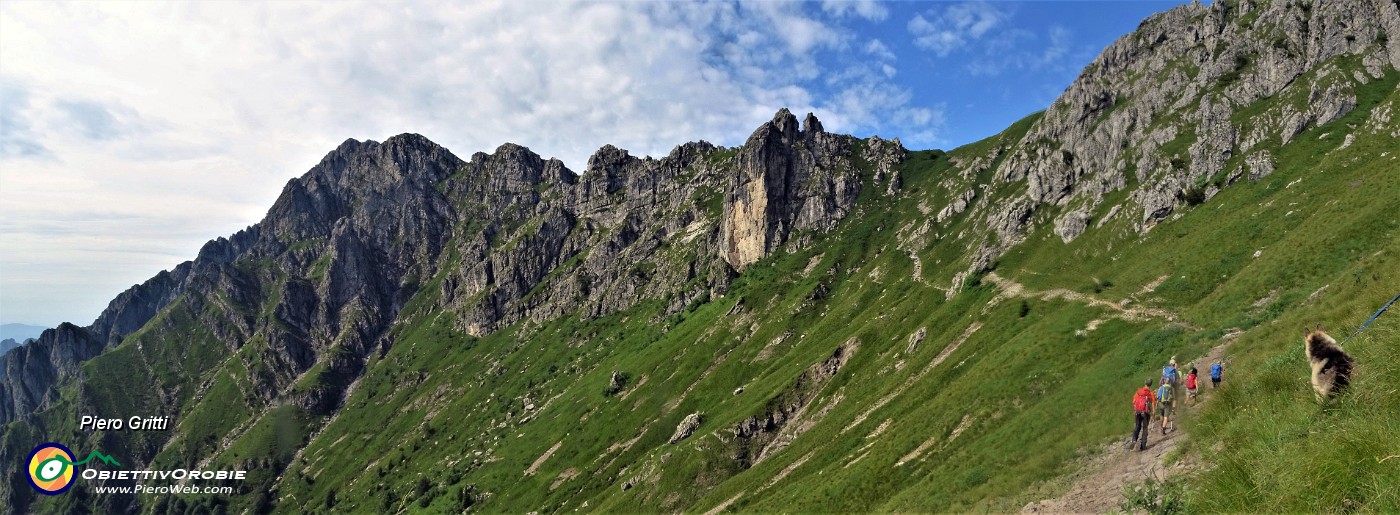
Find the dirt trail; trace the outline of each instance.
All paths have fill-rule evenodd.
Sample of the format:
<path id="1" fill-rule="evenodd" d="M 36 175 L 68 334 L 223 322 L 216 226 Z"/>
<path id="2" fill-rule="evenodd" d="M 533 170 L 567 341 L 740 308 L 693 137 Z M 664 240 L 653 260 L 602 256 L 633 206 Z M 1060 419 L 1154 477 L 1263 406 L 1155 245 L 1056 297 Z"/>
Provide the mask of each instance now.
<path id="1" fill-rule="evenodd" d="M 1151 423 L 1147 448 L 1142 452 L 1125 447 L 1128 436 L 1109 444 L 1074 474 L 1074 481 L 1070 489 L 1062 496 L 1029 504 L 1022 508 L 1022 513 L 1102 513 L 1118 510 L 1118 503 L 1123 500 L 1122 491 L 1124 485 L 1141 482 L 1149 477 L 1163 479 L 1197 467 L 1195 461 L 1188 457 L 1170 465 L 1165 464 L 1165 458 L 1187 434 L 1183 431 L 1170 431 L 1163 437 L 1158 419 Z M 1193 361 L 1180 361 L 1186 372 L 1194 364 L 1203 380 L 1198 380 L 1200 395 L 1196 406 L 1189 406 L 1185 399 L 1184 385 L 1181 391 L 1182 402 L 1178 404 L 1178 416 L 1190 417 L 1212 398 L 1212 393 L 1209 384 L 1209 364 L 1223 357 L 1228 341 L 1212 349 L 1204 356 Z M 1131 414 L 1124 413 L 1125 434 L 1131 432 Z M 1124 405 L 1128 402 L 1132 392 L 1124 392 Z"/>
<path id="2" fill-rule="evenodd" d="M 991 272 L 985 278 L 999 287 L 1002 291 L 988 303 L 983 312 L 985 313 L 1001 301 L 1011 298 L 1038 298 L 1045 300 L 1060 298 L 1071 301 L 1108 308 L 1116 312 L 1116 316 L 1131 321 L 1140 321 L 1154 318 L 1165 319 L 1172 322 L 1179 322 L 1180 317 L 1175 313 L 1164 309 L 1133 305 L 1129 301 L 1115 302 L 1090 295 L 1061 288 L 1042 291 L 1030 290 L 1020 283 Z M 1134 298 L 1153 291 L 1166 276 L 1155 281 L 1133 296 Z"/>

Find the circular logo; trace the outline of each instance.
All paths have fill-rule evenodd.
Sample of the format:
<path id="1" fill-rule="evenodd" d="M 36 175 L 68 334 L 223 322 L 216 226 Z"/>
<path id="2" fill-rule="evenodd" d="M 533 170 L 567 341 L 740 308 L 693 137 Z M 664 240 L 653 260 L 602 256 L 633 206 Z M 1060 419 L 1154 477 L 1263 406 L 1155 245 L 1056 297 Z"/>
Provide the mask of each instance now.
<path id="1" fill-rule="evenodd" d="M 75 473 L 74 456 L 71 450 L 61 444 L 50 442 L 37 446 L 30 455 L 27 466 L 29 483 L 39 492 L 48 495 L 56 495 L 67 491 L 72 485 Z"/>

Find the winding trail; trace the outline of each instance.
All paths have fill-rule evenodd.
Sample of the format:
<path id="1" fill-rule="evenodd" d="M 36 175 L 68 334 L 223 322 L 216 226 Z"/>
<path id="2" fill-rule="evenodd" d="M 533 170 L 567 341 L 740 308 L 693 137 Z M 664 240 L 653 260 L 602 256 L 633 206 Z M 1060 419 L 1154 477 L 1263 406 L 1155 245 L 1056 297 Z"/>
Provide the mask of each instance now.
<path id="1" fill-rule="evenodd" d="M 1185 457 L 1168 466 L 1166 458 L 1186 435 L 1185 431 L 1175 430 L 1162 434 L 1159 419 L 1152 422 L 1147 447 L 1143 452 L 1126 446 L 1131 430 L 1131 413 L 1124 413 L 1125 434 L 1122 439 L 1104 445 L 1073 474 L 1070 488 L 1061 496 L 1028 504 L 1022 508 L 1022 513 L 1101 513 L 1118 510 L 1118 503 L 1123 500 L 1123 487 L 1152 477 L 1163 479 L 1195 467 L 1193 458 Z M 1020 283 L 991 272 L 985 278 L 1002 290 L 984 307 L 983 314 L 1002 301 L 1017 298 L 1060 299 L 1109 309 L 1112 317 L 1130 321 L 1163 320 L 1191 329 L 1196 329 L 1178 314 L 1169 310 L 1139 305 L 1140 300 L 1163 283 L 1169 276 L 1159 277 L 1122 301 L 1114 301 L 1062 288 L 1039 291 L 1033 290 Z M 1211 398 L 1208 386 L 1202 385 L 1198 402 L 1195 406 L 1187 406 L 1183 387 L 1176 415 L 1189 417 Z M 1182 362 L 1188 369 L 1193 361 L 1199 369 L 1205 369 L 1201 364 L 1220 359 L 1231 340 L 1227 339 L 1204 356 Z M 1093 331 L 1103 320 L 1097 319 L 1089 322 L 1084 331 Z M 1125 405 L 1133 392 L 1123 393 Z"/>
<path id="2" fill-rule="evenodd" d="M 1090 295 L 1061 288 L 1039 291 L 1030 290 L 1020 283 L 1000 276 L 994 272 L 990 272 L 985 278 L 999 287 L 1002 291 L 987 304 L 983 311 L 984 314 L 1001 301 L 1012 298 L 1037 298 L 1044 300 L 1062 299 L 1094 306 L 1104 307 L 1114 311 L 1119 318 L 1132 321 L 1139 321 L 1157 318 L 1190 326 L 1180 321 L 1180 315 L 1164 309 L 1135 305 L 1128 301 L 1115 302 Z M 1165 279 L 1165 276 L 1147 285 L 1140 291 L 1131 297 L 1135 298 L 1150 292 Z"/>
<path id="3" fill-rule="evenodd" d="M 1183 431 L 1170 431 L 1163 437 L 1157 420 L 1150 427 L 1148 445 L 1146 451 L 1136 451 L 1125 446 L 1128 436 L 1108 444 L 1075 473 L 1071 488 L 1061 496 L 1028 504 L 1022 508 L 1021 513 L 1103 513 L 1118 510 L 1118 503 L 1124 499 L 1122 493 L 1124 485 L 1142 482 L 1151 476 L 1161 480 L 1197 467 L 1195 460 L 1188 456 L 1168 465 L 1164 459 L 1187 434 Z M 1203 374 L 1206 378 L 1200 385 L 1198 403 L 1193 407 L 1184 402 L 1185 392 L 1182 388 L 1183 403 L 1178 406 L 1178 416 L 1190 417 L 1213 397 L 1207 374 Z M 1206 355 L 1193 361 L 1203 373 L 1208 368 L 1208 364 L 1222 357 L 1229 344 L 1228 340 L 1209 351 Z M 1124 413 L 1125 429 L 1130 432 L 1130 414 Z M 1125 406 L 1132 392 L 1124 392 Z M 1183 361 L 1188 370 L 1192 361 Z"/>

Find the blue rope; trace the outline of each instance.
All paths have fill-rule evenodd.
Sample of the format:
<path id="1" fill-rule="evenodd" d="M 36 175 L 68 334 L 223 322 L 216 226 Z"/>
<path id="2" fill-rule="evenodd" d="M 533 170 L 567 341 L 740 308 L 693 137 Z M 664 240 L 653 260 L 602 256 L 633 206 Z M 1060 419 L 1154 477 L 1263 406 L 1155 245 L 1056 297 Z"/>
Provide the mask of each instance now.
<path id="1" fill-rule="evenodd" d="M 1352 338 L 1361 332 L 1389 308 L 1398 301 L 1400 301 L 1400 294 L 1398 294 L 1375 313 L 1341 343 L 1344 344 Z"/>

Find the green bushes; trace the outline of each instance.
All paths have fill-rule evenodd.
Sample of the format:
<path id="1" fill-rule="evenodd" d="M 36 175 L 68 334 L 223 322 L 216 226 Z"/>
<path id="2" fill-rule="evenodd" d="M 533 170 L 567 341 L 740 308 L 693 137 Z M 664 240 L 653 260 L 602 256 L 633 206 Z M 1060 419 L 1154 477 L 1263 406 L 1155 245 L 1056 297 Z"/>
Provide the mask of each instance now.
<path id="1" fill-rule="evenodd" d="M 1189 493 L 1185 488 L 1182 481 L 1177 479 L 1160 480 L 1150 477 L 1140 483 L 1123 485 L 1123 499 L 1118 505 L 1119 509 L 1127 513 L 1145 512 L 1155 515 L 1169 515 L 1189 512 Z"/>

